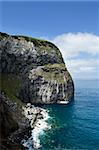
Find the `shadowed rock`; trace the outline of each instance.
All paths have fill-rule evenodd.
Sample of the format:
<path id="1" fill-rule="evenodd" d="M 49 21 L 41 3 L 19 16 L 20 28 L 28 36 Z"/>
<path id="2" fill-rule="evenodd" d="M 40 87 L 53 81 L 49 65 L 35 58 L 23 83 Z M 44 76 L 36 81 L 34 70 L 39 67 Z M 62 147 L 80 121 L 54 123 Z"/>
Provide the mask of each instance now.
<path id="1" fill-rule="evenodd" d="M 17 97 L 21 99 L 23 102 L 40 103 L 55 103 L 62 100 L 65 101 L 69 101 L 73 98 L 74 94 L 74 88 L 73 81 L 66 67 L 65 66 L 61 53 L 57 47 L 53 44 L 47 41 L 21 36 L 12 36 L 2 33 L 0 33 L 0 47 L 1 61 L 0 59 L 1 68 L 0 70 L 2 75 L 5 74 L 14 75 L 16 80 L 16 76 L 19 77 L 20 81 L 20 85 L 16 93 L 15 93 Z"/>

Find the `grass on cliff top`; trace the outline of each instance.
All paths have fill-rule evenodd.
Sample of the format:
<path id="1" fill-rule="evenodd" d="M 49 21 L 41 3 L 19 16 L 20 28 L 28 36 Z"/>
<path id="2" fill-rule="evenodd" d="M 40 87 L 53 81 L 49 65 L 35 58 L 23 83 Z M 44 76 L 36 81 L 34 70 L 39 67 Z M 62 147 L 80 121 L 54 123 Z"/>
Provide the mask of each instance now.
<path id="1" fill-rule="evenodd" d="M 22 38 L 26 40 L 27 41 L 35 42 L 33 41 L 35 41 L 39 43 L 42 42 L 47 42 L 49 41 L 37 38 L 33 38 L 28 36 L 18 35 L 12 35 L 13 38 L 18 39 L 22 39 Z M 4 38 L 5 37 L 9 37 L 11 35 L 1 32 L 0 33 L 0 39 Z"/>
<path id="2" fill-rule="evenodd" d="M 43 51 L 52 52 L 50 51 L 54 49 L 55 51 L 56 49 L 56 55 L 57 53 L 59 57 L 63 57 L 62 56 L 59 50 L 56 45 L 55 45 L 49 41 L 37 38 L 30 37 L 21 35 L 13 35 L 11 36 L 5 33 L 0 32 L 0 40 L 2 40 L 4 38 L 12 37 L 19 40 L 26 40 L 28 43 L 28 41 L 33 42 L 34 45 L 38 47 L 40 48 L 38 49 L 42 52 Z"/>
<path id="3" fill-rule="evenodd" d="M 35 41 L 47 42 L 47 41 L 42 39 L 29 37 L 28 36 L 16 35 L 11 36 L 17 39 L 19 39 L 23 38 L 27 41 L 32 41 L 30 42 Z"/>
<path id="4" fill-rule="evenodd" d="M 29 42 L 29 41 L 34 43 L 34 44 L 38 46 L 42 46 L 42 45 L 46 46 L 46 43 L 50 43 L 48 44 L 53 45 L 52 43 L 46 40 L 41 39 L 37 38 L 30 37 L 26 36 L 16 35 L 11 37 L 14 37 L 16 39 L 20 39 L 18 40 L 23 39 L 24 39 Z"/>
<path id="5" fill-rule="evenodd" d="M 32 41 L 36 48 L 37 46 L 38 48 L 39 53 L 43 54 L 42 53 L 42 52 L 45 53 L 45 52 L 49 53 L 47 54 L 52 53 L 53 49 L 55 51 L 55 55 L 57 55 L 60 59 L 61 60 L 62 59 L 62 55 L 60 51 L 57 46 L 49 41 L 41 39 L 29 37 L 25 36 L 18 35 L 14 36 L 11 36 L 14 38 L 19 40 L 23 40 L 22 39 L 27 41 L 28 43 L 30 41 L 31 43 Z"/>
<path id="6" fill-rule="evenodd" d="M 21 80 L 17 77 L 10 75 L 2 74 L 0 77 L 0 90 L 4 92 L 4 93 L 9 99 L 10 100 L 15 103 L 19 106 L 23 106 L 24 104 L 21 100 L 16 97 L 16 93 L 17 93 L 19 89 L 19 85 L 21 84 Z"/>
<path id="7" fill-rule="evenodd" d="M 47 43 L 54 46 L 55 48 L 56 46 L 54 44 L 48 41 L 43 39 L 35 38 L 27 36 L 19 35 L 11 35 L 1 32 L 0 33 L 0 38 L 8 37 L 11 36 L 16 39 L 22 39 L 22 38 L 26 40 L 27 41 L 29 41 L 34 42 L 38 44 L 42 43 L 43 44 Z"/>
<path id="8" fill-rule="evenodd" d="M 56 48 L 58 50 L 57 46 L 52 43 L 50 41 L 44 40 L 45 39 L 33 38 L 33 37 L 29 37 L 30 36 L 14 35 L 12 37 L 14 37 L 15 39 L 19 39 L 20 40 L 20 39 L 25 39 L 27 41 L 33 42 L 37 46 L 43 47 L 43 48 L 46 47 L 48 45 L 49 47 Z M 43 46 L 45 46 L 43 47 Z"/>

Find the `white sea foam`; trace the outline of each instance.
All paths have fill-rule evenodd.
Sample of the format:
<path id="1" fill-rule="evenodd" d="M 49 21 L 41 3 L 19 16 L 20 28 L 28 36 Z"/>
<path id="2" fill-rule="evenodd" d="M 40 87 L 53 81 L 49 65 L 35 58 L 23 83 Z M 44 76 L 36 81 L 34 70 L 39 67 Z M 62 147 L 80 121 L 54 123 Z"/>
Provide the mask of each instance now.
<path id="1" fill-rule="evenodd" d="M 60 101 L 59 104 L 68 104 L 70 102 L 68 101 Z"/>
<path id="2" fill-rule="evenodd" d="M 35 113 L 34 112 L 36 113 L 37 110 L 37 113 L 39 109 L 40 111 L 40 113 L 41 117 L 37 119 L 31 134 L 31 137 L 27 140 L 23 140 L 22 142 L 24 146 L 29 148 L 29 150 L 33 150 L 33 146 L 35 150 L 38 150 L 41 146 L 41 145 L 40 141 L 39 136 L 44 133 L 44 131 L 49 129 L 51 128 L 47 122 L 47 121 L 49 118 L 48 111 L 44 109 L 36 107 L 35 109 L 35 107 L 30 109 L 30 105 L 29 107 L 23 110 L 26 112 L 24 112 L 27 118 L 30 119 L 32 118 L 31 117 L 31 113 Z M 31 127 L 33 127 L 32 119 L 31 122 Z M 29 116 L 28 114 L 29 111 Z"/>
<path id="3" fill-rule="evenodd" d="M 38 149 L 39 148 L 41 147 L 40 142 L 40 138 L 39 140 L 40 133 L 41 135 L 44 131 L 45 130 L 49 129 L 50 127 L 46 121 L 47 121 L 49 117 L 47 112 L 46 111 L 42 109 L 42 112 L 41 112 L 43 116 L 43 119 L 38 119 L 34 129 L 32 132 L 32 135 L 34 144 L 34 148 Z"/>

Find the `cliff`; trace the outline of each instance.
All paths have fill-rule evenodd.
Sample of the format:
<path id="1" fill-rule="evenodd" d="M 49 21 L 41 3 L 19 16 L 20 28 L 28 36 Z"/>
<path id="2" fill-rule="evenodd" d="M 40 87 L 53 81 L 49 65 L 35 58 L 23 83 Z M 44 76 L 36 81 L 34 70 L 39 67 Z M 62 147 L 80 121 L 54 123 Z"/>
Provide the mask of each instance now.
<path id="1" fill-rule="evenodd" d="M 21 36 L 11 36 L 4 33 L 0 33 L 0 89 L 1 93 L 0 94 L 0 149 L 8 150 L 19 149 L 17 150 L 28 149 L 21 145 L 22 139 L 27 138 L 31 135 L 31 123 L 33 129 L 35 122 L 39 118 L 43 118 L 41 113 L 42 109 L 31 106 L 31 104 L 40 103 L 57 103 L 61 101 L 65 101 L 67 102 L 71 101 L 74 96 L 74 86 L 73 81 L 65 65 L 61 54 L 58 48 L 53 44 L 47 41 L 42 40 L 29 37 Z M 24 103 L 31 103 L 29 106 Z M 25 115 L 23 112 L 22 107 L 25 111 Z M 32 120 L 28 120 L 31 116 Z"/>
<path id="2" fill-rule="evenodd" d="M 1 90 L 3 91 L 12 99 L 19 101 L 20 98 L 22 102 L 28 103 L 26 102 L 35 103 L 53 103 L 58 102 L 62 100 L 65 101 L 69 101 L 73 98 L 74 94 L 74 88 L 73 81 L 66 67 L 65 66 L 61 53 L 57 47 L 53 44 L 47 41 L 36 39 L 30 37 L 20 36 L 11 36 L 4 33 L 0 33 L 0 60 L 1 68 L 0 66 L 1 78 Z"/>
<path id="3" fill-rule="evenodd" d="M 0 150 L 25 150 L 26 148 L 21 144 L 21 140 L 24 138 L 26 137 L 24 136 L 28 136 L 30 135 L 30 131 L 31 127 L 30 128 L 29 120 L 23 115 L 21 107 L 18 107 L 16 103 L 11 102 L 11 100 L 5 96 L 2 94 L 4 93 L 0 93 Z"/>

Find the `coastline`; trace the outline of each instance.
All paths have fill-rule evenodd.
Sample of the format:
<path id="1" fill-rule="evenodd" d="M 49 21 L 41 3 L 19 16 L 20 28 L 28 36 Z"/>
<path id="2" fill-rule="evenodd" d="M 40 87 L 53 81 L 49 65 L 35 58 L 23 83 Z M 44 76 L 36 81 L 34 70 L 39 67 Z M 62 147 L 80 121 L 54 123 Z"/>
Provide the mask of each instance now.
<path id="1" fill-rule="evenodd" d="M 23 114 L 24 112 L 25 117 L 29 119 L 31 128 L 31 136 L 27 139 L 23 139 L 21 143 L 22 143 L 23 146 L 28 148 L 29 150 L 33 150 L 34 147 L 34 150 L 36 150 L 42 147 L 41 146 L 41 145 L 39 137 L 42 133 L 43 134 L 44 131 L 49 129 L 51 128 L 47 122 L 47 121 L 49 118 L 48 111 L 39 107 L 35 107 L 35 106 L 30 104 L 29 102 L 25 107 L 21 108 L 23 109 Z"/>
<path id="2" fill-rule="evenodd" d="M 42 108 L 37 106 L 35 106 L 29 103 L 26 103 L 28 104 L 21 109 L 23 109 L 23 113 L 28 120 L 29 120 L 31 129 L 31 137 L 30 135 L 27 139 L 23 139 L 21 143 L 22 143 L 23 146 L 28 148 L 30 150 L 39 150 L 37 149 L 41 148 L 41 144 L 40 141 L 39 136 L 44 133 L 45 130 L 47 130 L 51 129 L 51 127 L 47 122 L 50 117 L 48 113 L 48 110 Z M 57 104 L 67 104 L 70 102 L 68 101 L 61 101 Z"/>

